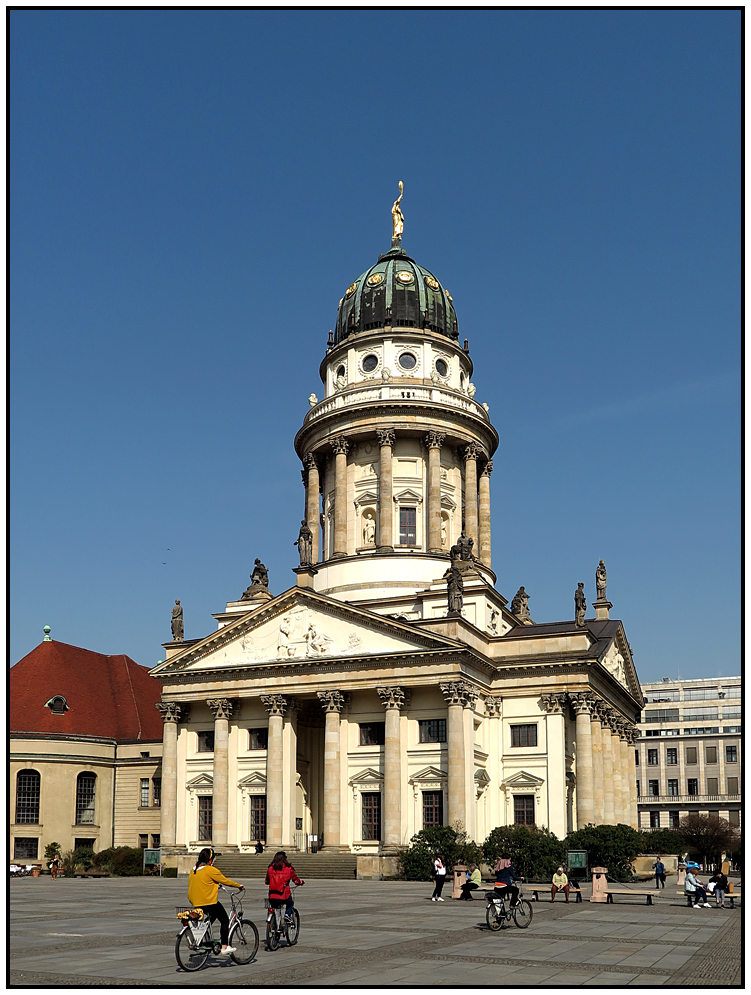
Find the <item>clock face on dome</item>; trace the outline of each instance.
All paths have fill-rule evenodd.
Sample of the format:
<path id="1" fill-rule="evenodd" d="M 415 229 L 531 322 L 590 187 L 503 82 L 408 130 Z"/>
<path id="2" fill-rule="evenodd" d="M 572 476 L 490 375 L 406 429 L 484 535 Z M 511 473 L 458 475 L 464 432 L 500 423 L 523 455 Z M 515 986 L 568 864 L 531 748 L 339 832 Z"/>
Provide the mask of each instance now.
<path id="1" fill-rule="evenodd" d="M 397 274 L 397 278 L 401 283 L 406 284 L 413 282 L 413 275 L 410 271 L 401 271 Z"/>
<path id="2" fill-rule="evenodd" d="M 383 280 L 383 275 L 380 273 L 375 273 L 368 278 L 367 282 L 369 286 L 376 286 L 380 284 Z"/>
<path id="3" fill-rule="evenodd" d="M 425 277 L 425 281 L 430 288 L 434 290 L 439 290 L 440 286 L 437 280 L 431 276 Z"/>

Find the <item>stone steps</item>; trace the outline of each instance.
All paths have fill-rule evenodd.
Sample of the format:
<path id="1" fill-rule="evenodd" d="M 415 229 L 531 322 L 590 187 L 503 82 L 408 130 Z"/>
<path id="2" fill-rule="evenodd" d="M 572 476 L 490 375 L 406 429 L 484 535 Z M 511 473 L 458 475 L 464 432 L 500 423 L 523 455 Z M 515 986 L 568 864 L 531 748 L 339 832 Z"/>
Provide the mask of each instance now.
<path id="1" fill-rule="evenodd" d="M 289 850 L 288 858 L 301 878 L 320 879 L 355 879 L 357 872 L 357 858 L 354 854 L 298 853 Z M 218 868 L 229 877 L 239 880 L 265 877 L 267 869 L 274 855 L 273 849 L 260 854 L 229 854 L 217 856 L 215 863 Z"/>

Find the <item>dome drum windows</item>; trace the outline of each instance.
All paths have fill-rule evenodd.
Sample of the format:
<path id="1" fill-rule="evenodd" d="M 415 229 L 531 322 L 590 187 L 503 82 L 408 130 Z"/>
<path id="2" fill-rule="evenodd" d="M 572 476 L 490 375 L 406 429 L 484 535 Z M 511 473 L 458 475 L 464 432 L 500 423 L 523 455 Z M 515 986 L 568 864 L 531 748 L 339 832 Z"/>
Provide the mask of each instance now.
<path id="1" fill-rule="evenodd" d="M 450 366 L 447 358 L 440 356 L 434 360 L 434 368 L 439 377 L 444 380 L 448 378 L 450 373 Z"/>
<path id="2" fill-rule="evenodd" d="M 410 348 L 396 348 L 397 363 L 398 367 L 403 373 L 414 376 L 417 375 L 420 365 L 418 352 Z"/>
<path id="3" fill-rule="evenodd" d="M 374 352 L 369 352 L 360 358 L 360 368 L 363 374 L 367 376 L 370 376 L 376 373 L 381 363 L 381 359 L 379 355 Z"/>

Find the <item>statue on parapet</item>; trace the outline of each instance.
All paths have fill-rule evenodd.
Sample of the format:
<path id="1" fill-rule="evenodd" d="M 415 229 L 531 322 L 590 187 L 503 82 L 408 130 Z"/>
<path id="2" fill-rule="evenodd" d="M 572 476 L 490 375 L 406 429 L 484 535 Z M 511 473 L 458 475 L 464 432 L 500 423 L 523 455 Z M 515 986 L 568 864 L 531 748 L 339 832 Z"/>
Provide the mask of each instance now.
<path id="1" fill-rule="evenodd" d="M 530 615 L 528 607 L 529 596 L 526 592 L 524 586 L 521 586 L 514 597 L 511 603 L 511 611 L 521 621 L 525 621 L 530 620 Z"/>
<path id="2" fill-rule="evenodd" d="M 454 562 L 444 575 L 447 581 L 448 593 L 448 616 L 461 616 L 463 607 L 463 580 L 461 571 Z"/>
<path id="3" fill-rule="evenodd" d="M 585 627 L 585 622 L 584 618 L 586 609 L 586 600 L 584 592 L 584 583 L 579 581 L 578 587 L 574 595 L 575 605 L 575 623 L 577 627 Z"/>
<path id="4" fill-rule="evenodd" d="M 269 594 L 268 570 L 258 557 L 256 558 L 253 571 L 250 576 L 251 584 L 242 595 L 241 600 L 252 600 L 257 594 L 262 593 Z"/>
<path id="5" fill-rule="evenodd" d="M 183 609 L 179 599 L 177 599 L 171 613 L 171 629 L 174 642 L 184 641 Z"/>
<path id="6" fill-rule="evenodd" d="M 604 560 L 601 559 L 596 570 L 597 601 L 606 601 L 607 570 L 606 569 Z"/>
<path id="7" fill-rule="evenodd" d="M 462 530 L 460 537 L 450 550 L 450 554 L 452 563 L 458 560 L 469 562 L 475 560 L 472 550 L 474 544 L 474 540 L 466 535 L 464 530 Z"/>
<path id="8" fill-rule="evenodd" d="M 307 521 L 303 518 L 298 538 L 294 544 L 298 546 L 299 557 L 300 561 L 300 567 L 307 567 L 312 565 L 313 539 L 312 532 L 308 526 Z"/>

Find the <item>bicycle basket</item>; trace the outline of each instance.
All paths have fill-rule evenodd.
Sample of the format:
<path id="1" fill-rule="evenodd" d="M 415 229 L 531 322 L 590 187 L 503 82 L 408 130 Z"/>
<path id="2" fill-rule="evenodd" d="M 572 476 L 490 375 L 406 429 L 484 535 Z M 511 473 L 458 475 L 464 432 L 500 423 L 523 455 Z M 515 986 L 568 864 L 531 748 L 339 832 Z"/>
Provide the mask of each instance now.
<path id="1" fill-rule="evenodd" d="M 195 923 L 199 921 L 203 918 L 203 910 L 199 908 L 181 906 L 177 906 L 176 909 L 176 918 L 186 923 Z"/>

